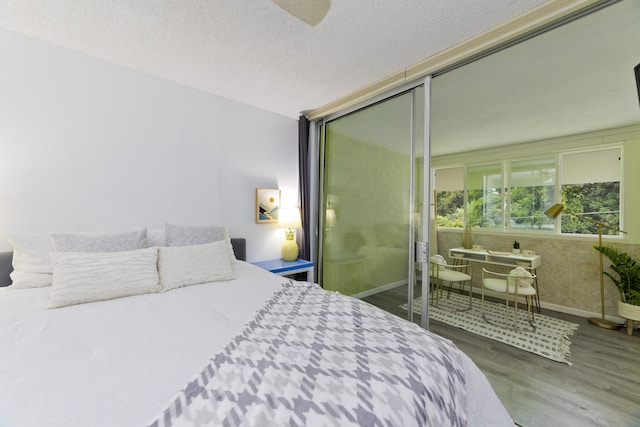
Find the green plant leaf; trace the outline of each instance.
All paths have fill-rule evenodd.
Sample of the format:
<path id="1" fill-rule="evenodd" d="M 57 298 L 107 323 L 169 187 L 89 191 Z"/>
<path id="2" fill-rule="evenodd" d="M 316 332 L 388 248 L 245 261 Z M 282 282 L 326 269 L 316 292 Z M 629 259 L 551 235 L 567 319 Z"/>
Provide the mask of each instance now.
<path id="1" fill-rule="evenodd" d="M 594 248 L 608 258 L 613 263 L 608 267 L 613 273 L 606 271 L 602 272 L 614 283 L 618 290 L 622 301 L 634 305 L 640 305 L 640 265 L 628 254 L 610 246 L 603 246 L 593 245 Z"/>

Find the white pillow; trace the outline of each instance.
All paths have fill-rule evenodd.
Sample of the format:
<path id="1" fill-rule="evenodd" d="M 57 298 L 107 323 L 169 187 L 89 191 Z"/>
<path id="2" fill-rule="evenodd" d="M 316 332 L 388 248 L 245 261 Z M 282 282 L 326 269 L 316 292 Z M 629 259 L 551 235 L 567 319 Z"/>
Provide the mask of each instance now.
<path id="1" fill-rule="evenodd" d="M 199 245 L 223 240 L 227 242 L 227 249 L 229 254 L 229 258 L 232 263 L 236 262 L 235 254 L 230 240 L 228 228 L 225 226 L 182 226 L 169 224 L 165 224 L 165 234 L 167 246 L 186 246 Z"/>
<path id="2" fill-rule="evenodd" d="M 13 270 L 10 275 L 12 283 L 7 289 L 19 289 L 50 286 L 52 282 L 52 275 L 53 269 L 49 255 L 52 250 L 51 234 L 29 234 L 27 235 L 15 235 L 7 237 L 7 241 L 13 246 L 13 258 L 12 260 Z"/>
<path id="3" fill-rule="evenodd" d="M 131 251 L 144 248 L 146 247 L 146 228 L 127 232 L 123 232 L 92 234 L 82 234 L 78 233 L 68 234 L 52 234 L 53 248 L 54 252 L 118 252 Z"/>
<path id="4" fill-rule="evenodd" d="M 78 304 L 92 302 L 161 291 L 157 267 L 157 248 L 147 248 L 134 251 L 102 253 L 55 252 L 51 254 L 51 258 L 53 266 L 53 280 L 49 308 L 55 308 Z"/>
<path id="5" fill-rule="evenodd" d="M 509 276 L 515 276 L 520 278 L 515 279 L 518 287 L 526 287 L 530 286 L 533 282 L 533 276 L 529 271 L 522 267 L 517 267 L 509 272 Z"/>
<path id="6" fill-rule="evenodd" d="M 227 242 L 223 240 L 201 245 L 165 247 L 158 248 L 158 267 L 160 282 L 164 291 L 192 285 L 217 281 L 233 280 L 235 277 L 228 254 Z"/>

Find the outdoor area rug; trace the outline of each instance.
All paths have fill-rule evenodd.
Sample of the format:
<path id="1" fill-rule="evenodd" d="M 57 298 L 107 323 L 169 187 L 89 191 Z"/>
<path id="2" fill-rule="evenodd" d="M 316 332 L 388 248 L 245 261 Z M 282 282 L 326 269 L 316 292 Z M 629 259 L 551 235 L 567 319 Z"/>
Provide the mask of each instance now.
<path id="1" fill-rule="evenodd" d="M 439 300 L 439 307 L 429 306 L 429 313 L 430 318 L 487 338 L 495 340 L 549 359 L 571 365 L 565 358 L 570 355 L 570 337 L 578 327 L 578 324 L 535 313 L 536 332 L 526 332 L 514 331 L 487 323 L 482 317 L 481 310 L 481 302 L 480 298 L 474 298 L 471 310 L 461 311 L 454 310 L 467 308 L 469 303 L 469 297 L 451 292 L 449 300 L 445 296 Z M 485 310 L 487 317 L 495 323 L 501 323 L 506 324 L 504 303 L 496 303 L 485 301 Z M 413 304 L 414 313 L 421 314 L 421 298 L 416 298 Z M 526 310 L 518 310 L 519 318 L 523 325 L 529 326 L 526 320 Z M 407 311 L 407 304 L 402 304 L 401 308 Z"/>

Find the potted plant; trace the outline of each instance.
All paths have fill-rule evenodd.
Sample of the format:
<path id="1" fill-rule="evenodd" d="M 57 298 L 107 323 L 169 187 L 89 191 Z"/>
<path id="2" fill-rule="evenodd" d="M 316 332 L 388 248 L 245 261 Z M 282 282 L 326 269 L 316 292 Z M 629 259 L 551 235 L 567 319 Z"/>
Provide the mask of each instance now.
<path id="1" fill-rule="evenodd" d="M 620 297 L 620 301 L 618 301 L 618 314 L 625 319 L 640 321 L 640 265 L 628 254 L 610 246 L 602 246 L 594 245 L 594 248 L 608 258 L 612 263 L 609 267 L 613 274 L 606 271 L 603 273 L 611 279 L 619 291 Z M 633 323 L 631 321 L 628 331 L 631 331 Z"/>

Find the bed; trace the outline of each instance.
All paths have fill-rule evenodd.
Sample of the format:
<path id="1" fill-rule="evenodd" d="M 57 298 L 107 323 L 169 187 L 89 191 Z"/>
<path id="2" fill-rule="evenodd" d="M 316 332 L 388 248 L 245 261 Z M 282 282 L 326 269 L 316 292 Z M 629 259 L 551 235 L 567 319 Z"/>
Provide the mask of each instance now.
<path id="1" fill-rule="evenodd" d="M 375 224 L 367 227 L 361 227 L 345 231 L 335 240 L 339 240 L 338 248 L 335 253 L 330 252 L 323 259 L 325 288 L 361 298 L 398 286 L 406 285 L 408 280 L 407 265 L 409 255 L 407 233 L 408 225 L 395 225 Z"/>
<path id="2" fill-rule="evenodd" d="M 14 288 L 8 275 L 19 261 L 11 252 L 0 253 L 0 402 L 0 426 L 141 426 L 226 425 L 431 425 L 510 426 L 514 424 L 479 369 L 448 341 L 359 300 L 321 289 L 319 285 L 283 278 L 246 262 L 245 240 L 224 238 L 206 243 L 190 238 L 179 244 L 153 242 L 147 237 L 143 248 L 123 252 L 112 244 L 108 253 L 84 240 L 79 243 L 87 251 L 65 250 L 63 243 L 51 253 L 53 285 Z M 135 285 L 119 288 L 118 292 L 129 292 L 143 281 L 143 267 L 154 263 L 161 286 L 128 295 L 103 297 L 109 283 L 134 281 Z M 92 281 L 79 295 L 74 283 L 86 283 L 90 276 Z M 198 276 L 197 271 L 204 260 L 209 276 Z M 119 270 L 132 273 L 130 279 L 117 276 Z M 110 277 L 96 277 L 96 268 Z"/>

